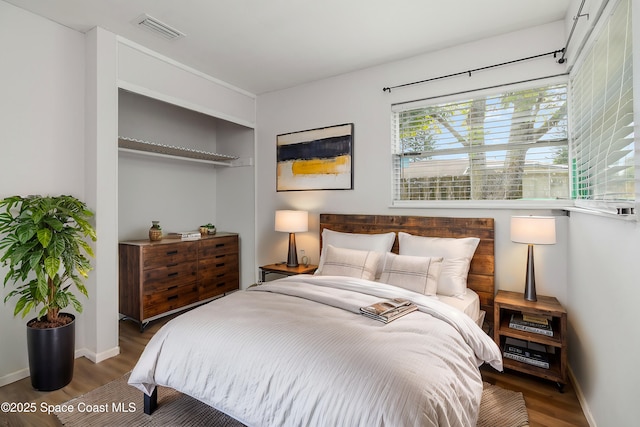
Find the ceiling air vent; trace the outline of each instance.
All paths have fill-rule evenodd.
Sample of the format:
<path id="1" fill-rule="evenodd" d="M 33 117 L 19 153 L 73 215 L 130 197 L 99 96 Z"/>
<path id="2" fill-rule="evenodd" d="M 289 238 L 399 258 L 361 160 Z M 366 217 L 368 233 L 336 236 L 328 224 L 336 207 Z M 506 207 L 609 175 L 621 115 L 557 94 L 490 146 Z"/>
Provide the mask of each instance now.
<path id="1" fill-rule="evenodd" d="M 139 27 L 152 32 L 166 39 L 173 40 L 184 37 L 185 34 L 174 28 L 146 14 L 144 14 L 137 18 L 135 22 L 137 25 Z"/>

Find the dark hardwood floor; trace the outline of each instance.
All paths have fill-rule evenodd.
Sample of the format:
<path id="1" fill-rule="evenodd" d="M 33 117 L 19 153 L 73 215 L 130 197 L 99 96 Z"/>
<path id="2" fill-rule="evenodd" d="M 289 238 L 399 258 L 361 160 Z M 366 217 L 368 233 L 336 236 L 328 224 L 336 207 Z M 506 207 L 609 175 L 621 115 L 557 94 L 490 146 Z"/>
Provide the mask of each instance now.
<path id="1" fill-rule="evenodd" d="M 118 378 L 131 370 L 137 361 L 146 344 L 153 335 L 169 318 L 150 323 L 143 333 L 139 333 L 139 327 L 137 323 L 123 320 L 119 322 L 120 339 L 119 337 L 120 355 L 95 364 L 83 357 L 76 359 L 73 379 L 71 383 L 62 389 L 51 392 L 40 392 L 32 389 L 29 377 L 0 388 L 0 402 L 35 402 L 38 409 L 37 413 L 17 414 L 0 413 L 0 427 L 7 425 L 11 427 L 24 427 L 57 426 L 61 425 L 55 415 L 49 415 L 40 411 L 42 402 L 51 405 L 61 404 L 69 400 L 82 395 L 98 387 Z M 3 416 L 6 421 L 3 425 Z"/>
<path id="2" fill-rule="evenodd" d="M 60 426 L 57 417 L 41 412 L 42 401 L 49 405 L 60 404 L 86 393 L 119 377 L 132 369 L 148 341 L 153 335 L 169 318 L 150 323 L 143 333 L 139 332 L 138 324 L 130 321 L 120 321 L 120 355 L 96 364 L 85 358 L 76 358 L 74 380 L 67 386 L 59 390 L 51 392 L 38 392 L 31 387 L 29 377 L 0 388 L 0 402 L 36 402 L 37 412 L 18 414 L 0 412 L 0 427 L 35 427 Z M 489 367 L 482 367 L 483 380 L 503 388 L 523 392 L 529 414 L 531 427 L 548 426 L 572 426 L 585 427 L 589 426 L 578 401 L 574 390 L 571 384 L 566 385 L 564 393 L 559 393 L 554 383 L 510 372 L 500 373 Z"/>

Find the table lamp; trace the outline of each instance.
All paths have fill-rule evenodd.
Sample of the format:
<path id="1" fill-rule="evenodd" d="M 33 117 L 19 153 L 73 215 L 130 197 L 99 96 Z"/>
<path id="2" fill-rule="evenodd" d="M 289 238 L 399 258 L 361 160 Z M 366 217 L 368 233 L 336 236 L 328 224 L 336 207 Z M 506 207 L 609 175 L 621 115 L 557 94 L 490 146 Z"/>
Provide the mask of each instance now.
<path id="1" fill-rule="evenodd" d="M 556 240 L 555 217 L 529 216 L 513 216 L 511 219 L 511 241 L 518 243 L 523 243 L 528 244 L 528 253 L 524 295 L 524 299 L 530 301 L 537 301 L 535 282 L 534 261 L 533 244 L 555 244 Z"/>
<path id="2" fill-rule="evenodd" d="M 308 231 L 308 212 L 304 211 L 286 210 L 278 210 L 275 214 L 275 230 L 277 231 L 289 233 L 289 244 L 287 262 L 287 267 L 296 267 L 299 265 L 298 261 L 295 237 L 295 232 L 304 232 Z"/>

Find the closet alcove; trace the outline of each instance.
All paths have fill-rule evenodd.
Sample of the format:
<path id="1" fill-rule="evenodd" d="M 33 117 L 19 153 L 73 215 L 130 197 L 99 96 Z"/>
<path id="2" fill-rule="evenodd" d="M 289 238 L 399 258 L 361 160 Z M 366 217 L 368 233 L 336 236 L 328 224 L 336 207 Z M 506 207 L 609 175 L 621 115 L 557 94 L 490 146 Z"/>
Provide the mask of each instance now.
<path id="1" fill-rule="evenodd" d="M 239 233 L 240 246 L 241 283 L 252 280 L 254 219 L 255 190 L 253 157 L 254 149 L 254 129 L 200 112 L 188 109 L 123 89 L 118 90 L 118 241 L 146 239 L 152 221 L 159 221 L 165 235 L 174 232 L 195 231 L 201 224 L 214 223 L 219 231 Z"/>

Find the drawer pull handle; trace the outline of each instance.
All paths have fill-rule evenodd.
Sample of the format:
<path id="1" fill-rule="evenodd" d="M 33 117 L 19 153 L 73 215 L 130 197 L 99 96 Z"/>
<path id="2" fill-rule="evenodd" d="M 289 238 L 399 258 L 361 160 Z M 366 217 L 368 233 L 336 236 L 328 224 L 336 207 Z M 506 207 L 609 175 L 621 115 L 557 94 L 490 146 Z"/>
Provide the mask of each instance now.
<path id="1" fill-rule="evenodd" d="M 168 301 L 176 299 L 178 299 L 178 296 L 176 295 L 172 296 L 171 296 L 167 298 Z"/>
<path id="2" fill-rule="evenodd" d="M 224 263 L 220 263 L 216 264 L 216 267 L 222 267 L 226 264 Z"/>
<path id="3" fill-rule="evenodd" d="M 167 290 L 170 290 L 178 288 L 178 285 L 175 285 L 168 287 Z"/>
<path id="4" fill-rule="evenodd" d="M 222 243 L 218 243 L 217 245 L 216 243 L 216 248 L 222 247 L 226 244 Z"/>
<path id="5" fill-rule="evenodd" d="M 219 288 L 219 287 L 223 287 L 225 284 L 225 282 L 220 282 L 222 283 L 218 283 L 216 286 Z"/>
<path id="6" fill-rule="evenodd" d="M 178 275 L 180 273 L 176 272 L 171 272 L 173 273 L 169 273 L 168 276 L 169 277 L 173 277 Z"/>
<path id="7" fill-rule="evenodd" d="M 215 258 L 223 258 L 227 255 L 216 255 Z"/>
<path id="8" fill-rule="evenodd" d="M 224 272 L 223 274 L 218 274 L 217 276 L 218 278 L 223 277 L 225 276 Z"/>
<path id="9" fill-rule="evenodd" d="M 174 267 L 178 265 L 178 263 L 171 263 L 173 264 L 168 264 L 167 267 Z"/>
<path id="10" fill-rule="evenodd" d="M 178 250 L 172 250 L 174 251 L 170 251 L 166 252 L 166 255 L 174 255 L 178 253 Z"/>

